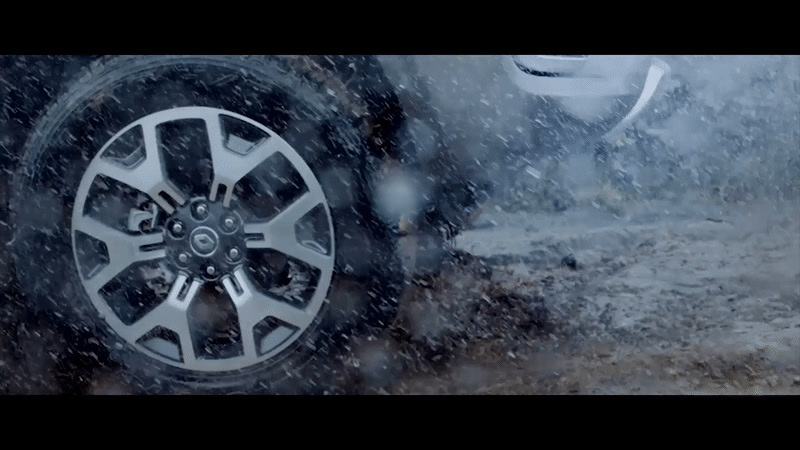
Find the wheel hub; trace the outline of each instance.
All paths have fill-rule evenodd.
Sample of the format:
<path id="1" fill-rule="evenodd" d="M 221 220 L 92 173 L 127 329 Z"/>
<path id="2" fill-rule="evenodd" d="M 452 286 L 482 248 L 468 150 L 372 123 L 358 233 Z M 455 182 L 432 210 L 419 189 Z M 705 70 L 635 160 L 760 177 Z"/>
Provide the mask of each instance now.
<path id="1" fill-rule="evenodd" d="M 210 281 L 229 275 L 246 262 L 242 255 L 242 249 L 246 248 L 246 237 L 242 225 L 244 221 L 239 211 L 239 204 L 232 204 L 230 208 L 224 208 L 220 202 L 210 202 L 206 197 L 194 198 L 179 208 L 168 218 L 164 233 L 167 259 L 174 268 Z"/>

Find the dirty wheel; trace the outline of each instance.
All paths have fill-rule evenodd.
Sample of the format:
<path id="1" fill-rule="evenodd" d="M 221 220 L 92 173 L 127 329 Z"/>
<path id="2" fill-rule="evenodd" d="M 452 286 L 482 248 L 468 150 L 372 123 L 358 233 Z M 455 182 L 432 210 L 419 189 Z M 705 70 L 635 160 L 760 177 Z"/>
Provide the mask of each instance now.
<path id="1" fill-rule="evenodd" d="M 158 57 L 110 59 L 77 82 L 43 117 L 28 142 L 22 168 L 14 182 L 15 261 L 26 298 L 35 308 L 54 313 L 64 325 L 84 330 L 88 340 L 100 338 L 108 352 L 145 391 L 221 390 L 242 391 L 257 389 L 300 391 L 324 384 L 326 360 L 341 342 L 368 325 L 383 324 L 391 314 L 402 276 L 392 236 L 373 214 L 364 187 L 369 176 L 362 155 L 364 139 L 348 106 L 315 83 L 315 77 L 283 59 L 224 57 Z"/>

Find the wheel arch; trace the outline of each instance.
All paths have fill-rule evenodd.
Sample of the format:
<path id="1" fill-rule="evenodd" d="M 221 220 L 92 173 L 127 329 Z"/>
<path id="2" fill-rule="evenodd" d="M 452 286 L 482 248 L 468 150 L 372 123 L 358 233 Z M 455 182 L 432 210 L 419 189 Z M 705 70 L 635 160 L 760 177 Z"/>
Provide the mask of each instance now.
<path id="1" fill-rule="evenodd" d="M 3 168 L 14 164 L 22 151 L 27 135 L 41 116 L 54 100 L 74 83 L 95 64 L 112 57 L 99 55 L 60 55 L 52 56 L 30 55 L 2 55 L 0 59 L 0 134 L 6 138 L 2 142 L 5 151 L 0 156 Z M 384 72 L 382 63 L 373 55 L 349 55 L 317 56 L 295 55 L 268 56 L 286 60 L 289 65 L 302 70 L 336 95 L 345 90 L 351 91 L 351 111 L 364 121 L 370 135 L 380 134 L 384 129 L 397 127 L 391 122 L 401 122 L 405 117 L 393 87 Z"/>

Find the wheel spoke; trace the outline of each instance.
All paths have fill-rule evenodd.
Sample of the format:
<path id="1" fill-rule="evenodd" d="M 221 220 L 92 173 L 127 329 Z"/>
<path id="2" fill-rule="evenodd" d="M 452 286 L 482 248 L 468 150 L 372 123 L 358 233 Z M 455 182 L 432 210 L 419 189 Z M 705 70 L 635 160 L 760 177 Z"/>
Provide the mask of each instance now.
<path id="1" fill-rule="evenodd" d="M 191 281 L 185 294 L 182 298 L 180 294 L 184 289 L 188 277 L 184 274 L 179 274 L 174 283 L 165 301 L 134 323 L 122 330 L 123 337 L 132 342 L 136 341 L 156 327 L 162 327 L 177 333 L 184 363 L 190 363 L 196 360 L 191 334 L 187 310 L 202 282 L 196 279 Z"/>
<path id="2" fill-rule="evenodd" d="M 159 149 L 156 128 L 157 123 L 153 121 L 142 121 L 141 126 L 143 131 L 145 154 L 145 159 L 132 168 L 127 168 L 110 160 L 101 158 L 96 161 L 96 174 L 102 174 L 121 182 L 148 195 L 170 215 L 175 209 L 164 195 L 172 198 L 177 204 L 182 205 L 185 201 L 184 196 L 167 179 Z"/>
<path id="3" fill-rule="evenodd" d="M 330 262 L 331 257 L 304 246 L 297 242 L 295 226 L 298 221 L 315 207 L 324 201 L 320 193 L 307 192 L 272 219 L 267 222 L 251 224 L 246 224 L 244 228 L 245 233 L 263 235 L 260 239 L 247 241 L 247 248 L 269 248 L 280 252 L 318 268 L 323 267 Z"/>
<path id="4" fill-rule="evenodd" d="M 166 254 L 164 249 L 142 250 L 142 247 L 162 243 L 164 238 L 162 233 L 153 233 L 134 236 L 117 230 L 89 216 L 84 216 L 74 224 L 75 229 L 105 243 L 108 253 L 109 263 L 85 282 L 87 286 L 95 293 L 121 272 L 133 263 L 163 258 Z"/>
<path id="5" fill-rule="evenodd" d="M 226 276 L 222 281 L 225 289 L 235 305 L 242 335 L 242 342 L 246 357 L 257 357 L 256 344 L 254 340 L 254 327 L 266 317 L 273 317 L 294 327 L 302 329 L 308 326 L 313 320 L 314 314 L 284 302 L 273 296 L 259 291 L 250 281 L 242 268 L 238 268 L 233 274 L 241 291 L 237 291 L 231 278 Z"/>
<path id="6" fill-rule="evenodd" d="M 209 137 L 214 177 L 209 197 L 210 201 L 215 201 L 221 185 L 225 187 L 223 202 L 223 206 L 229 206 L 232 196 L 234 186 L 246 175 L 266 159 L 278 152 L 283 153 L 291 150 L 287 143 L 277 136 L 272 136 L 260 142 L 250 151 L 246 154 L 237 153 L 227 148 L 224 143 L 224 139 L 219 114 L 214 113 L 205 119 Z"/>

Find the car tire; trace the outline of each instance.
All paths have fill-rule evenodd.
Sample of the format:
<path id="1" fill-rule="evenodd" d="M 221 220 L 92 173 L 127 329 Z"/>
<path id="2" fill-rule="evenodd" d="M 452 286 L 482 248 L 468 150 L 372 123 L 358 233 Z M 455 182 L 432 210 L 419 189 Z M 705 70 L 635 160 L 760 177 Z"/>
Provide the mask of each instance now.
<path id="1" fill-rule="evenodd" d="M 96 63 L 71 84 L 39 120 L 29 138 L 12 184 L 11 209 L 15 270 L 28 308 L 51 317 L 73 337 L 62 357 L 66 358 L 97 341 L 139 392 L 303 392 L 328 390 L 331 360 L 348 342 L 387 324 L 393 316 L 404 276 L 396 248 L 396 237 L 374 213 L 367 187 L 375 164 L 369 162 L 357 97 L 329 85 L 336 78 L 306 57 L 172 56 L 111 57 Z M 240 232 L 243 262 L 234 270 L 227 252 L 219 264 L 231 271 L 210 278 L 174 264 L 170 223 L 180 211 L 191 216 L 203 201 L 220 217 L 236 205 L 242 206 L 241 229 L 270 230 L 245 224 L 256 216 L 266 224 L 290 209 L 298 198 L 282 199 L 284 189 L 297 188 L 301 178 L 307 193 L 318 192 L 323 201 L 293 224 L 329 222 L 330 235 L 317 252 L 333 261 L 329 271 L 318 270 L 320 279 L 329 275 L 329 287 L 319 294 L 326 283 L 309 281 L 305 289 L 312 291 L 302 313 L 318 307 L 310 323 L 295 328 L 271 312 L 254 329 L 271 320 L 266 336 L 251 351 L 243 347 L 249 323 L 226 338 L 241 342 L 211 358 L 208 341 L 198 344 L 191 324 L 184 335 L 160 325 L 149 330 L 178 349 L 177 363 L 121 333 L 127 327 L 169 301 L 210 286 L 229 297 L 224 307 L 240 312 L 231 294 L 285 301 L 271 290 L 278 283 L 294 283 L 297 277 L 284 253 L 260 285 L 253 277 L 266 263 L 249 255 L 276 245 L 264 231 L 259 250 L 252 248 L 252 236 Z M 245 177 L 220 183 L 217 198 L 202 197 L 199 185 L 210 186 L 224 166 L 214 164 L 215 150 L 208 156 L 205 141 L 173 136 L 182 133 L 166 126 L 199 130 L 192 114 L 208 113 L 219 119 L 227 147 L 246 135 L 265 142 L 284 142 L 288 164 L 269 158 L 258 163 L 259 172 L 245 188 Z M 138 214 L 148 218 L 139 225 L 165 237 L 161 250 L 148 250 L 136 243 L 136 255 L 158 251 L 160 272 L 175 283 L 159 302 L 142 307 L 145 288 L 131 283 L 142 280 L 128 273 L 142 260 L 130 264 L 103 285 L 87 287 L 93 276 L 116 263 L 118 246 L 82 229 L 85 218 L 104 215 L 103 236 L 118 236 L 126 243 L 146 234 L 141 230 L 125 229 L 125 220 Z M 182 194 L 144 192 L 140 168 L 154 160 L 151 155 L 159 156 L 163 178 Z M 129 133 L 120 130 L 146 130 L 151 117 L 161 117 L 155 154 L 143 139 L 137 144 L 116 145 Z M 272 355 L 267 352 L 231 367 L 225 361 L 259 353 L 279 328 L 287 337 Z M 180 243 L 194 252 L 201 241 L 212 247 L 214 258 L 222 251 L 223 235 L 211 233 Z M 252 213 L 267 197 L 285 205 L 272 207 L 274 216 Z M 218 259 L 189 252 L 198 261 L 193 270 Z M 295 176 L 287 181 L 272 172 L 279 165 Z M 265 197 L 257 186 L 277 182 Z M 191 316 L 196 301 L 188 300 L 184 314 Z M 247 157 L 262 148 L 252 143 L 246 153 Z M 90 358 L 85 358 L 89 375 L 96 370 Z M 126 303 L 124 307 L 111 306 L 111 298 Z M 192 233 L 211 228 L 195 224 Z M 222 361 L 207 365 L 204 358 Z M 142 193 L 150 202 L 141 206 Z M 110 176 L 103 169 L 123 174 Z"/>

